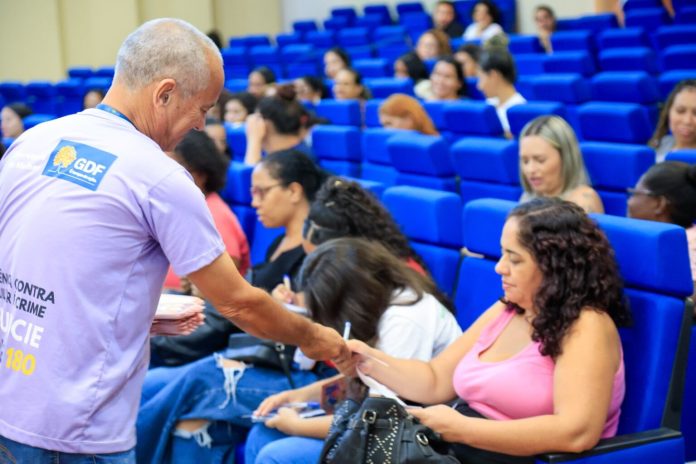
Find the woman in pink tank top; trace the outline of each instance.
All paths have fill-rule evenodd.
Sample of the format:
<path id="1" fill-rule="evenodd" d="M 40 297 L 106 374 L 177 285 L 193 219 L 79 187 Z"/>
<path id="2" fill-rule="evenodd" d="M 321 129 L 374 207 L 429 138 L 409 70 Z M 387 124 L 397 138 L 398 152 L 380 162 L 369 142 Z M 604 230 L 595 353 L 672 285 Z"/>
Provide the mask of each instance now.
<path id="1" fill-rule="evenodd" d="M 411 411 L 450 443 L 461 462 L 534 462 L 529 456 L 546 452 L 578 452 L 592 448 L 600 438 L 615 436 L 625 389 L 623 355 L 617 328 L 628 322 L 630 317 L 613 252 L 605 236 L 579 206 L 557 199 L 540 198 L 518 206 L 509 215 L 501 235 L 502 255 L 495 268 L 502 281 L 503 297 L 482 314 L 470 328 L 441 354 L 428 363 L 394 358 L 357 341 L 350 341 L 349 346 L 358 356 L 358 368 L 408 400 L 432 406 Z M 455 399 L 461 405 L 456 408 L 443 405 Z M 388 366 L 375 362 L 374 358 L 384 361 Z"/>

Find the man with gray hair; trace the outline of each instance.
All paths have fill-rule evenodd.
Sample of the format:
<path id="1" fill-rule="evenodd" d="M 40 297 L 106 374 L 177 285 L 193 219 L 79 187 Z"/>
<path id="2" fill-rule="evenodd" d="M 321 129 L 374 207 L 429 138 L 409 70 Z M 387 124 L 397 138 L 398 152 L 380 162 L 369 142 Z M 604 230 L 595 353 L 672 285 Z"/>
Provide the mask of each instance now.
<path id="1" fill-rule="evenodd" d="M 173 148 L 190 129 L 203 130 L 206 111 L 215 104 L 224 80 L 220 52 L 206 36 L 184 21 L 163 18 L 145 23 L 127 38 L 118 53 L 114 83 L 99 107 L 37 126 L 17 139 L 0 164 L 0 307 L 0 461 L 17 463 L 70 462 L 135 462 L 135 421 L 142 383 L 148 364 L 149 331 L 169 262 L 177 274 L 187 276 L 222 314 L 253 335 L 298 345 L 311 358 L 344 361 L 351 356 L 340 334 L 287 311 L 261 290 L 251 287 L 238 273 L 217 232 L 201 193 L 185 170 L 162 152 Z"/>

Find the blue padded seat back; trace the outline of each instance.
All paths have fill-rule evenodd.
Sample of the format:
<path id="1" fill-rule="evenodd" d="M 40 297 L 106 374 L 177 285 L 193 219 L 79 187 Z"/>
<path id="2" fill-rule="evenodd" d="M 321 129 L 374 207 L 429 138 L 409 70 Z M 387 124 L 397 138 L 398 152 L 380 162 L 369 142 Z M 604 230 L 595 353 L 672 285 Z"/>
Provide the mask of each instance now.
<path id="1" fill-rule="evenodd" d="M 83 106 L 83 100 L 84 88 L 81 79 L 70 78 L 56 83 L 55 88 L 58 94 L 56 111 L 59 116 L 63 116 L 81 111 Z"/>
<path id="2" fill-rule="evenodd" d="M 517 204 L 516 202 L 496 199 L 478 199 L 467 203 L 464 207 L 462 219 L 463 223 L 462 229 L 464 246 L 470 251 L 495 260 L 499 258 L 501 253 L 500 244 L 500 235 L 508 214 Z"/>
<path id="3" fill-rule="evenodd" d="M 407 36 L 407 31 L 405 27 L 400 25 L 382 25 L 372 30 L 372 40 L 379 45 L 389 43 L 404 43 Z"/>
<path id="4" fill-rule="evenodd" d="M 566 119 L 566 109 L 563 103 L 559 102 L 545 101 L 529 101 L 523 104 L 513 106 L 507 110 L 507 115 L 510 126 L 510 130 L 514 137 L 518 137 L 525 125 L 532 120 L 540 116 L 551 115 L 556 115 Z"/>
<path id="5" fill-rule="evenodd" d="M 445 248 L 439 246 L 423 243 L 412 242 L 411 245 L 416 253 L 423 259 L 434 281 L 443 292 L 448 295 L 452 294 L 458 267 L 461 259 L 460 251 L 455 249 Z"/>
<path id="6" fill-rule="evenodd" d="M 242 92 L 246 91 L 248 84 L 248 80 L 245 78 L 234 78 L 225 80 L 225 88 L 233 93 Z"/>
<path id="7" fill-rule="evenodd" d="M 316 112 L 318 116 L 328 119 L 334 125 L 362 126 L 362 118 L 360 104 L 359 100 L 321 100 L 316 107 Z"/>
<path id="8" fill-rule="evenodd" d="M 371 58 L 369 59 L 359 59 L 352 62 L 353 68 L 359 72 L 363 78 L 386 78 L 393 74 L 392 67 L 388 60 L 383 58 Z M 366 83 L 363 84 L 370 88 L 372 87 Z M 377 96 L 381 98 L 382 94 Z"/>
<path id="9" fill-rule="evenodd" d="M 324 30 L 320 31 L 316 30 L 317 31 L 310 31 L 306 33 L 305 38 L 306 43 L 312 44 L 314 47 L 321 48 L 328 48 L 333 47 L 336 43 L 335 32 L 331 30 Z"/>
<path id="10" fill-rule="evenodd" d="M 28 116 L 23 119 L 23 123 L 25 130 L 31 129 L 33 127 L 42 123 L 55 119 L 57 117 L 53 114 L 46 114 L 34 113 Z"/>
<path id="11" fill-rule="evenodd" d="M 232 65 L 249 64 L 249 53 L 247 48 L 243 46 L 230 46 L 232 47 L 223 48 L 221 51 L 223 62 L 227 65 Z"/>
<path id="12" fill-rule="evenodd" d="M 420 12 L 424 12 L 424 8 L 421 2 L 402 2 L 401 3 L 397 3 L 396 8 L 397 14 L 400 16 L 409 13 Z"/>
<path id="13" fill-rule="evenodd" d="M 357 14 L 354 8 L 350 7 L 339 7 L 331 9 L 331 17 L 342 17 L 346 18 L 351 25 L 357 18 Z"/>
<path id="14" fill-rule="evenodd" d="M 673 161 L 680 161 L 685 162 L 691 164 L 696 164 L 696 152 L 695 148 L 690 150 L 680 150 L 671 152 L 666 155 L 666 160 Z"/>
<path id="15" fill-rule="evenodd" d="M 281 33 L 276 36 L 276 42 L 279 48 L 285 52 L 286 47 L 291 45 L 295 45 L 302 44 L 302 35 L 296 32 L 292 33 Z"/>
<path id="16" fill-rule="evenodd" d="M 29 81 L 26 86 L 27 103 L 32 109 L 34 113 L 52 114 L 56 114 L 58 110 L 57 101 L 57 91 L 53 84 L 49 81 Z"/>
<path id="17" fill-rule="evenodd" d="M 68 68 L 68 77 L 73 78 L 81 79 L 85 79 L 94 75 L 94 73 L 91 67 L 81 66 L 76 66 Z"/>
<path id="18" fill-rule="evenodd" d="M 356 177 L 360 175 L 360 164 L 354 162 L 348 161 L 328 159 L 319 159 L 319 165 L 327 171 L 336 175 L 345 176 Z"/>
<path id="19" fill-rule="evenodd" d="M 226 184 L 220 192 L 220 196 L 227 202 L 231 204 L 250 205 L 252 200 L 250 192 L 251 184 L 251 175 L 254 167 L 240 162 L 232 161 L 228 167 Z"/>
<path id="20" fill-rule="evenodd" d="M 386 128 L 367 128 L 362 131 L 362 145 L 363 157 L 366 162 L 387 165 L 391 166 L 391 160 L 387 146 L 387 141 L 394 135 L 403 133 L 402 130 Z"/>
<path id="21" fill-rule="evenodd" d="M 405 235 L 411 239 L 419 242 L 451 248 L 460 248 L 462 244 L 461 223 L 461 212 L 462 208 L 459 196 L 454 193 L 409 186 L 395 186 L 386 189 L 383 194 L 382 200 L 386 208 L 390 211 L 397 223 L 401 225 Z"/>
<path id="22" fill-rule="evenodd" d="M 266 253 L 269 246 L 276 238 L 285 232 L 284 228 L 266 228 L 260 221 L 256 220 L 254 227 L 253 238 L 250 245 L 250 258 L 252 266 L 265 262 Z"/>
<path id="23" fill-rule="evenodd" d="M 358 183 L 361 187 L 375 196 L 375 198 L 380 199 L 384 191 L 388 187 L 384 183 L 376 181 L 347 176 L 344 176 L 345 179 Z"/>
<path id="24" fill-rule="evenodd" d="M 248 243 L 252 243 L 253 239 L 254 229 L 256 221 L 257 221 L 256 210 L 250 206 L 240 205 L 230 205 L 231 208 L 238 220 L 245 234 Z"/>
<path id="25" fill-rule="evenodd" d="M 518 75 L 538 75 L 544 73 L 544 62 L 548 56 L 540 53 L 523 53 L 514 55 L 515 65 Z"/>
<path id="26" fill-rule="evenodd" d="M 84 88 L 87 89 L 100 89 L 106 92 L 111 87 L 112 79 L 108 77 L 91 77 L 83 80 Z"/>
<path id="27" fill-rule="evenodd" d="M 453 144 L 450 151 L 452 159 L 458 174 L 463 179 L 503 184 L 519 184 L 518 142 L 510 140 L 473 137 L 465 137 Z"/>
<path id="28" fill-rule="evenodd" d="M 565 51 L 592 51 L 594 46 L 592 31 L 586 30 L 573 30 L 571 31 L 559 31 L 552 34 L 550 38 L 554 53 Z"/>
<path id="29" fill-rule="evenodd" d="M 245 42 L 246 46 L 250 48 L 256 46 L 271 46 L 271 39 L 269 35 L 259 34 L 253 34 L 245 36 Z"/>
<path id="30" fill-rule="evenodd" d="M 311 20 L 302 20 L 293 22 L 292 26 L 294 31 L 299 33 L 304 34 L 311 31 L 317 31 L 318 29 L 316 22 Z"/>
<path id="31" fill-rule="evenodd" d="M 655 36 L 656 42 L 659 49 L 663 49 L 675 45 L 687 45 L 696 43 L 696 24 L 691 24 L 687 25 L 677 25 L 663 26 L 657 29 Z"/>
<path id="32" fill-rule="evenodd" d="M 436 128 L 440 131 L 446 130 L 447 129 L 444 112 L 446 102 L 436 101 L 423 101 L 423 107 L 427 112 Z"/>
<path id="33" fill-rule="evenodd" d="M 391 14 L 389 8 L 386 4 L 365 4 L 363 10 L 365 15 L 375 15 L 380 14 L 384 19 L 384 23 L 389 25 L 392 21 L 391 18 Z"/>
<path id="34" fill-rule="evenodd" d="M 655 153 L 653 149 L 645 145 L 619 144 L 600 142 L 580 142 L 580 149 L 593 185 L 596 189 L 614 190 L 625 194 L 627 188 L 635 186 L 641 175 L 645 173 L 655 162 Z"/>
<path id="35" fill-rule="evenodd" d="M 456 310 L 456 318 L 462 329 L 466 329 L 487 309 L 498 299 L 503 295 L 500 276 L 494 271 L 496 260 L 465 256 L 461 263 L 453 298 Z"/>
<path id="36" fill-rule="evenodd" d="M 628 48 L 615 48 L 604 50 L 599 53 L 599 62 L 600 68 L 604 71 L 644 71 L 651 74 L 655 74 L 659 72 L 657 57 L 651 48 L 645 47 L 632 47 Z"/>
<path id="37" fill-rule="evenodd" d="M 550 73 L 578 73 L 584 76 L 592 76 L 596 71 L 596 66 L 592 55 L 585 51 L 566 51 L 562 52 L 555 52 L 551 55 L 547 56 L 544 62 L 544 71 Z"/>
<path id="38" fill-rule="evenodd" d="M 634 71 L 632 72 L 603 72 L 596 75 L 591 79 L 592 95 L 594 101 L 608 101 L 647 104 L 651 104 L 655 103 L 661 99 L 656 79 L 645 72 Z"/>
<path id="39" fill-rule="evenodd" d="M 280 56 L 278 48 L 279 47 L 267 45 L 259 45 L 250 48 L 249 54 L 252 61 L 255 65 L 261 65 L 276 64 L 280 62 Z"/>
<path id="40" fill-rule="evenodd" d="M 355 162 L 360 162 L 362 158 L 361 147 L 361 136 L 360 131 L 357 127 L 349 126 L 317 125 L 312 130 L 312 147 L 315 154 L 321 159 L 330 159 Z"/>
<path id="41" fill-rule="evenodd" d="M 684 298 L 693 292 L 685 230 L 678 226 L 672 224 L 605 215 L 592 215 L 606 234 L 615 251 L 625 285 L 632 288 Z"/>
<path id="42" fill-rule="evenodd" d="M 659 83 L 660 96 L 662 100 L 666 100 L 676 84 L 685 79 L 692 79 L 696 76 L 696 72 L 687 70 L 672 70 L 661 73 L 658 79 Z"/>
<path id="43" fill-rule="evenodd" d="M 328 31 L 332 31 L 337 32 L 343 29 L 350 27 L 348 19 L 344 17 L 331 17 L 323 21 L 324 29 Z"/>
<path id="44" fill-rule="evenodd" d="M 98 77 L 107 77 L 113 80 L 113 78 L 115 74 L 115 67 L 113 66 L 102 66 L 104 67 L 100 67 L 95 70 L 95 76 Z"/>
<path id="45" fill-rule="evenodd" d="M 443 137 L 432 136 L 411 132 L 404 132 L 390 137 L 387 143 L 387 149 L 393 166 L 400 172 L 439 177 L 453 176 L 455 172 L 449 156 L 449 146 Z"/>
<path id="46" fill-rule="evenodd" d="M 668 47 L 662 52 L 661 59 L 661 66 L 663 71 L 676 70 L 683 70 L 687 69 L 692 70 L 696 70 L 696 44 L 691 44 L 689 45 L 675 45 Z"/>
<path id="47" fill-rule="evenodd" d="M 387 77 L 392 71 L 386 70 L 382 75 L 386 77 L 368 77 L 367 73 L 362 75 L 367 77 L 363 80 L 363 84 L 370 89 L 371 93 L 374 98 L 386 98 L 396 93 L 404 94 L 414 96 L 414 90 L 413 81 L 409 78 L 401 78 Z M 385 58 L 375 59 L 383 62 L 383 68 L 386 69 L 392 67 L 386 63 Z M 359 60 L 363 62 L 368 60 Z"/>
<path id="48" fill-rule="evenodd" d="M 365 126 L 369 128 L 382 128 L 379 118 L 379 108 L 382 103 L 385 100 L 381 98 L 374 98 L 369 100 L 365 104 Z"/>
<path id="49" fill-rule="evenodd" d="M 665 9 L 660 6 L 656 8 L 646 8 L 632 9 L 625 14 L 625 27 L 639 27 L 651 32 L 668 23 L 669 17 Z"/>
<path id="50" fill-rule="evenodd" d="M 361 167 L 361 178 L 382 183 L 387 186 L 394 186 L 397 182 L 397 178 L 399 174 L 397 170 L 391 166 L 369 163 L 363 163 Z"/>
<path id="51" fill-rule="evenodd" d="M 448 130 L 461 135 L 474 135 L 495 137 L 502 136 L 503 132 L 501 124 L 494 107 L 482 101 L 458 101 L 445 104 L 444 109 L 445 125 Z"/>
<path id="52" fill-rule="evenodd" d="M 508 48 L 512 54 L 524 54 L 529 53 L 531 54 L 543 52 L 538 36 L 534 35 L 528 35 L 510 34 Z"/>
<path id="53" fill-rule="evenodd" d="M 293 44 L 283 47 L 282 52 L 280 55 L 281 60 L 286 63 L 290 63 L 296 61 L 309 59 L 315 52 L 315 48 L 310 44 L 300 43 L 296 43 L 298 44 Z"/>
<path id="54" fill-rule="evenodd" d="M 587 79 L 583 78 L 579 73 L 560 73 L 558 74 L 551 74 L 541 75 L 533 79 L 532 86 L 535 99 L 539 100 L 556 101 L 571 104 L 576 104 L 588 101 L 591 97 L 591 90 Z"/>
<path id="55" fill-rule="evenodd" d="M 522 188 L 518 185 L 497 184 L 495 183 L 467 180 L 463 179 L 460 183 L 460 195 L 464 204 L 476 199 L 487 198 L 499 199 L 513 201 L 517 201 L 522 194 Z"/>
<path id="56" fill-rule="evenodd" d="M 348 28 L 338 30 L 337 40 L 339 45 L 343 47 L 349 47 L 368 45 L 370 42 L 368 29 L 363 27 L 350 27 Z"/>
<path id="57" fill-rule="evenodd" d="M 583 139 L 588 140 L 624 143 L 645 144 L 650 137 L 653 129 L 647 109 L 641 105 L 630 103 L 613 103 L 591 102 L 580 106 L 578 113 L 579 122 Z"/>
<path id="58" fill-rule="evenodd" d="M 633 47 L 642 47 L 650 45 L 647 34 L 643 28 L 616 28 L 605 30 L 599 34 L 598 39 L 599 48 L 602 49 L 616 48 Z"/>
<path id="59" fill-rule="evenodd" d="M 242 161 L 244 160 L 246 149 L 246 136 L 244 126 L 232 127 L 229 123 L 225 123 L 225 127 L 227 135 L 227 143 L 232 153 L 233 160 Z"/>

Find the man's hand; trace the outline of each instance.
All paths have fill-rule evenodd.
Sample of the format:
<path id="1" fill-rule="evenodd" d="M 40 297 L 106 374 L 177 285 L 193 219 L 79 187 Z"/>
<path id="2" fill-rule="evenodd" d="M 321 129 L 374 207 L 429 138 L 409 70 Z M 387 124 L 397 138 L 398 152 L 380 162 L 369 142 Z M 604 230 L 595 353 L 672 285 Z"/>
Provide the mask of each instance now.
<path id="1" fill-rule="evenodd" d="M 205 319 L 204 313 L 200 312 L 180 320 L 154 320 L 151 326 L 150 333 L 152 335 L 163 335 L 167 336 L 188 335 L 201 325 L 202 325 Z"/>
<path id="2" fill-rule="evenodd" d="M 351 353 L 341 335 L 335 330 L 313 322 L 312 327 L 312 336 L 308 337 L 306 342 L 300 345 L 302 352 L 311 359 L 318 360 L 331 360 L 337 365 L 347 364 L 351 357 Z"/>

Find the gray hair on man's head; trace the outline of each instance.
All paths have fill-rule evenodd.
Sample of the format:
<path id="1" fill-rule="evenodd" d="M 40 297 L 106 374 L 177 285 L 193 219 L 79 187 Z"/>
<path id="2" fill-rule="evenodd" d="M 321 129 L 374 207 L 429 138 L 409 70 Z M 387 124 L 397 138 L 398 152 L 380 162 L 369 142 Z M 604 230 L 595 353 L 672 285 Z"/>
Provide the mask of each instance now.
<path id="1" fill-rule="evenodd" d="M 115 69 L 115 82 L 121 83 L 131 90 L 139 89 L 159 79 L 170 78 L 174 79 L 186 98 L 205 89 L 210 81 L 210 73 L 209 60 L 211 56 L 222 62 L 219 50 L 209 38 L 189 23 L 179 19 L 162 18 L 149 21 L 141 25 L 126 38 L 118 51 Z"/>
<path id="2" fill-rule="evenodd" d="M 520 134 L 520 139 L 526 136 L 539 136 L 559 152 L 561 159 L 561 173 L 563 184 L 562 195 L 582 185 L 591 185 L 589 178 L 574 130 L 562 117 L 551 115 L 537 117 L 525 125 Z M 526 193 L 532 192 L 531 186 L 522 172 L 520 159 L 520 181 Z"/>

